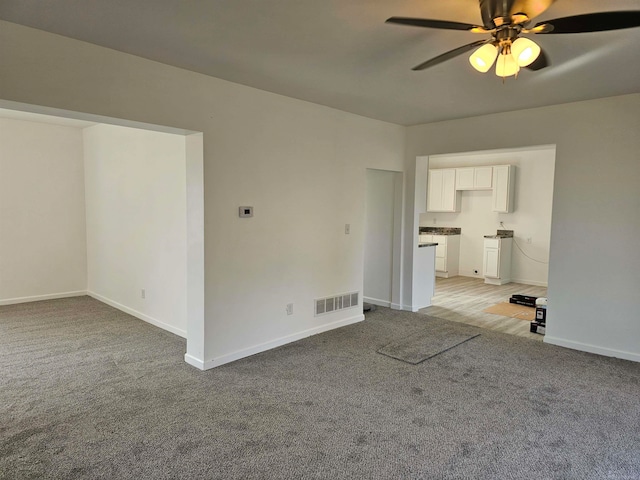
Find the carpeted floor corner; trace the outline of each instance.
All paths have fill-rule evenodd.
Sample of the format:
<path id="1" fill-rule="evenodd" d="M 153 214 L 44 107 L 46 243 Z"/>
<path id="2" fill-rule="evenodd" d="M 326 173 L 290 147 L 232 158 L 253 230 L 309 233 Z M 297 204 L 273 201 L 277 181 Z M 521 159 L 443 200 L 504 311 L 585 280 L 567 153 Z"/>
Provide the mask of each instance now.
<path id="1" fill-rule="evenodd" d="M 451 323 L 429 316 L 380 308 L 367 314 L 364 322 L 322 334 L 203 373 L 183 363 L 185 341 L 87 297 L 0 307 L 0 479 L 196 479 L 640 479 L 640 364 L 573 351 L 478 328 L 481 335 L 414 366 L 376 353 L 380 347 L 428 328 L 445 328 Z"/>

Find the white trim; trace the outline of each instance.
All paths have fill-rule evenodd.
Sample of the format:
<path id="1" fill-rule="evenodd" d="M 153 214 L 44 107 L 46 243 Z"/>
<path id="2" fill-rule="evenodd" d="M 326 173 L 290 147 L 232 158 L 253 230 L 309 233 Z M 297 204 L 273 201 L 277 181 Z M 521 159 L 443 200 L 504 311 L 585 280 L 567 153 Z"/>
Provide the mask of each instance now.
<path id="1" fill-rule="evenodd" d="M 544 287 L 548 287 L 548 283 L 546 282 L 530 280 L 518 279 L 513 279 L 512 277 L 511 282 L 516 283 L 528 285 Z M 459 276 L 471 278 L 477 278 L 484 279 L 485 277 L 481 274 L 476 274 L 471 271 L 460 271 Z"/>
<path id="2" fill-rule="evenodd" d="M 403 306 L 400 304 L 391 303 L 390 308 L 393 310 L 403 310 Z"/>
<path id="3" fill-rule="evenodd" d="M 548 283 L 539 281 L 520 279 L 513 279 L 512 277 L 511 282 L 528 285 L 544 287 L 548 287 Z"/>
<path id="4" fill-rule="evenodd" d="M 368 297 L 363 297 L 363 302 L 369 303 L 375 305 L 385 307 L 389 307 L 391 306 L 391 302 L 374 298 Z"/>
<path id="5" fill-rule="evenodd" d="M 20 297 L 0 300 L 0 306 L 4 305 L 8 305 L 32 302 L 55 299 L 68 298 L 88 295 L 88 293 L 85 289 L 84 291 L 79 291 L 65 292 L 53 294 L 40 295 L 24 297 Z"/>
<path id="6" fill-rule="evenodd" d="M 187 331 L 180 329 L 137 311 L 94 292 L 87 291 L 86 294 L 97 300 L 102 302 L 137 318 L 169 332 L 173 333 L 181 337 L 186 338 Z"/>
<path id="7" fill-rule="evenodd" d="M 600 355 L 628 360 L 638 362 L 640 362 L 640 354 L 636 353 L 617 350 L 573 341 L 545 335 L 544 342 L 550 344 Z"/>
<path id="8" fill-rule="evenodd" d="M 203 369 L 207 370 L 216 367 L 253 355 L 296 341 L 331 330 L 360 322 L 364 320 L 364 314 L 361 313 L 355 316 L 309 329 L 290 335 L 227 354 L 204 362 Z M 200 368 L 199 366 L 190 361 L 201 363 L 200 361 L 192 357 L 188 360 L 185 356 L 185 360 L 189 363 Z"/>
<path id="9" fill-rule="evenodd" d="M 184 358 L 186 363 L 187 363 L 201 370 L 205 370 L 205 363 L 201 360 L 196 358 L 189 354 L 185 354 Z"/>

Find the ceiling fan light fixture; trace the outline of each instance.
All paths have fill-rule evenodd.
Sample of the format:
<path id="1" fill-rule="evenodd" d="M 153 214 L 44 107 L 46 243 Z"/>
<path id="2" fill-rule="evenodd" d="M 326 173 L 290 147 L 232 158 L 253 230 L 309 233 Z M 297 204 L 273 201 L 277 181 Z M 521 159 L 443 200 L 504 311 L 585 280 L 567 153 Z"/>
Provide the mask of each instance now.
<path id="1" fill-rule="evenodd" d="M 515 75 L 519 72 L 520 68 L 517 63 L 513 56 L 509 53 L 502 53 L 496 63 L 496 75 L 503 78 Z"/>
<path id="2" fill-rule="evenodd" d="M 498 54 L 498 49 L 495 45 L 491 44 L 485 44 L 476 50 L 469 58 L 471 65 L 478 71 L 484 73 L 488 71 L 494 63 Z"/>
<path id="3" fill-rule="evenodd" d="M 511 53 L 519 67 L 526 67 L 535 61 L 540 54 L 541 48 L 534 42 L 527 38 L 519 37 L 511 44 Z"/>

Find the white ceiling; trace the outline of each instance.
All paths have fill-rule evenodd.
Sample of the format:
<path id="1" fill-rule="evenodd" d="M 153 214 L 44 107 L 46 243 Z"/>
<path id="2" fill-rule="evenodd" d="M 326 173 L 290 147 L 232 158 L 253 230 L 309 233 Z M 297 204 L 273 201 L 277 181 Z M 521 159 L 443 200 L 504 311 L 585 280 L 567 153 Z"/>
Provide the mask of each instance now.
<path id="1" fill-rule="evenodd" d="M 421 17 L 481 24 L 477 0 L 89 0 L 0 0 L 0 18 L 272 92 L 403 125 L 408 125 L 639 92 L 640 84 L 640 28 L 607 32 L 564 35 L 537 35 L 535 39 L 549 55 L 552 65 L 538 72 L 523 70 L 517 79 L 509 78 L 504 84 L 494 73 L 480 74 L 471 68 L 466 54 L 422 72 L 411 71 L 412 67 L 430 58 L 483 37 L 469 32 L 426 29 L 384 24 L 389 16 Z M 640 0 L 558 0 L 535 21 L 591 12 L 640 9 Z"/>

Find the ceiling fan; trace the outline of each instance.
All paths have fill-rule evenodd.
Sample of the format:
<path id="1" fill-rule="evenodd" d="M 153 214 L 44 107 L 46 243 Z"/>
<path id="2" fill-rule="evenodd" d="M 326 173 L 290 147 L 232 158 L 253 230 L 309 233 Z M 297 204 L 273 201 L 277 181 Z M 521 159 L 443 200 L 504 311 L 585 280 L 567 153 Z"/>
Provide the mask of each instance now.
<path id="1" fill-rule="evenodd" d="M 469 58 L 470 63 L 477 70 L 485 74 L 496 62 L 496 75 L 504 78 L 518 73 L 522 66 L 532 70 L 539 70 L 549 65 L 547 57 L 538 45 L 521 34 L 562 34 L 605 31 L 629 28 L 640 26 L 640 11 L 613 11 L 584 14 L 554 19 L 531 25 L 531 20 L 548 9 L 555 0 L 479 0 L 482 22 L 482 26 L 453 21 L 400 17 L 390 17 L 385 23 L 440 29 L 458 30 L 491 35 L 489 39 L 475 41 L 449 51 L 415 66 L 413 70 L 423 70 L 446 61 L 471 50 L 476 49 Z"/>

